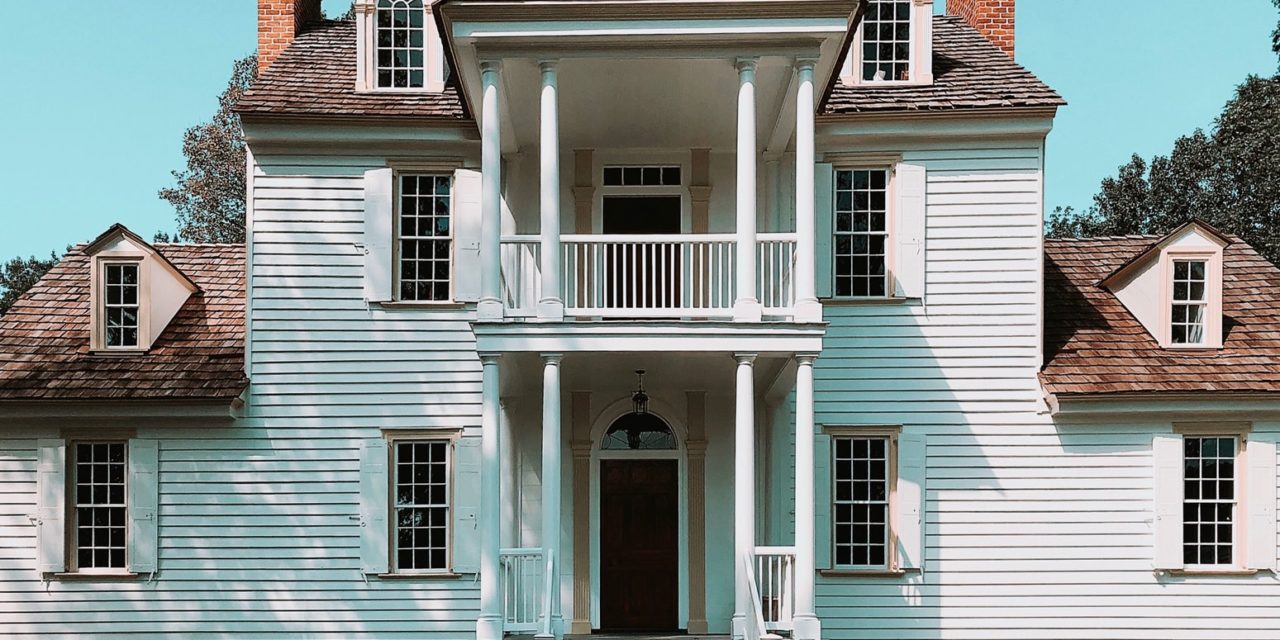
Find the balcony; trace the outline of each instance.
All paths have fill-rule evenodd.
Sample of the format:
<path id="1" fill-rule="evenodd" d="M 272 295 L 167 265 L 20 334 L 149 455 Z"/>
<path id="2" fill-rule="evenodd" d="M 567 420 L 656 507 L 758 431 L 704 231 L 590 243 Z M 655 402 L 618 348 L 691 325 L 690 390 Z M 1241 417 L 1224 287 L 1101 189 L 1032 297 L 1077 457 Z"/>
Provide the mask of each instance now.
<path id="1" fill-rule="evenodd" d="M 561 235 L 560 278 L 565 317 L 575 319 L 733 319 L 738 290 L 739 266 L 737 254 L 738 236 L 734 234 L 679 234 L 671 235 Z M 794 315 L 797 238 L 796 233 L 765 233 L 756 235 L 755 266 L 755 292 L 765 318 L 788 319 Z M 508 318 L 536 318 L 543 291 L 541 236 L 534 235 L 510 235 L 501 238 L 502 296 Z"/>

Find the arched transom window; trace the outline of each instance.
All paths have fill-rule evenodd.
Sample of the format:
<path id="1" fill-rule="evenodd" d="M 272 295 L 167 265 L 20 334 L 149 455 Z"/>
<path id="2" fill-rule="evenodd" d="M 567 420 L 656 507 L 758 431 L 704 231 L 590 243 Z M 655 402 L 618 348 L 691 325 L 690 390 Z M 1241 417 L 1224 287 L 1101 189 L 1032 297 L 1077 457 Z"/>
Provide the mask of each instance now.
<path id="1" fill-rule="evenodd" d="M 661 419 L 651 414 L 629 413 L 616 420 L 609 428 L 604 437 L 601 446 L 602 450 L 612 451 L 621 450 L 673 450 L 677 448 L 677 440 L 671 428 Z"/>
<path id="2" fill-rule="evenodd" d="M 376 14 L 376 82 L 378 88 L 423 88 L 426 82 L 426 15 L 422 0 L 378 0 Z"/>

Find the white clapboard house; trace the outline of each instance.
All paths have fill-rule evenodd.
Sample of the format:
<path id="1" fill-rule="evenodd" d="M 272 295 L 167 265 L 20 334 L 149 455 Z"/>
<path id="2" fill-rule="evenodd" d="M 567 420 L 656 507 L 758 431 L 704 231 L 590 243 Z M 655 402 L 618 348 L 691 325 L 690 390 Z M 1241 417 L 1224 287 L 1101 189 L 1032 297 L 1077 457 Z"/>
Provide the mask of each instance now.
<path id="1" fill-rule="evenodd" d="M 249 148 L 247 246 L 152 244 L 119 225 L 74 250 L 0 320 L 0 637 L 8 639 L 470 639 L 622 633 L 849 639 L 1280 638 L 1275 440 L 1280 431 L 1280 272 L 1238 239 L 1195 220 L 1166 237 L 1043 240 L 1045 141 L 1062 99 L 1014 61 L 1012 0 L 922 0 L 359 0 L 353 21 L 322 21 L 317 0 L 259 0 L 259 80 L 238 106 Z"/>

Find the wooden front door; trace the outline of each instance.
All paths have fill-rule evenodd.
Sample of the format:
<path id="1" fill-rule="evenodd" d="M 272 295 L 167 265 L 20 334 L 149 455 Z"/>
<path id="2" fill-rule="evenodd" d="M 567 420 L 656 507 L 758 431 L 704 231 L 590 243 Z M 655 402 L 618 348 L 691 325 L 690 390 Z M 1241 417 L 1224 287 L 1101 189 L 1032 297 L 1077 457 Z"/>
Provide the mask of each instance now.
<path id="1" fill-rule="evenodd" d="M 676 460 L 601 460 L 601 540 L 600 549 L 601 571 L 601 629 L 607 631 L 676 631 L 678 626 L 678 468 Z"/>

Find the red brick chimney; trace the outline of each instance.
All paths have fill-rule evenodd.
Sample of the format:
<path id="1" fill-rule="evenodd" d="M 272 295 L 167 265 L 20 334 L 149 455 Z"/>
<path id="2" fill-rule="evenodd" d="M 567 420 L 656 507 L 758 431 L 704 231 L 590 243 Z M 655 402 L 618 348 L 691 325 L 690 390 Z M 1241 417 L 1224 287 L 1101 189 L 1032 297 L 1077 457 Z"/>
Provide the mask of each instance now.
<path id="1" fill-rule="evenodd" d="M 292 42 L 303 26 L 322 17 L 321 0 L 258 0 L 258 73 L 267 69 Z"/>
<path id="2" fill-rule="evenodd" d="M 961 17 L 1010 56 L 1014 58 L 1015 48 L 1015 0 L 947 0 L 946 14 Z"/>

